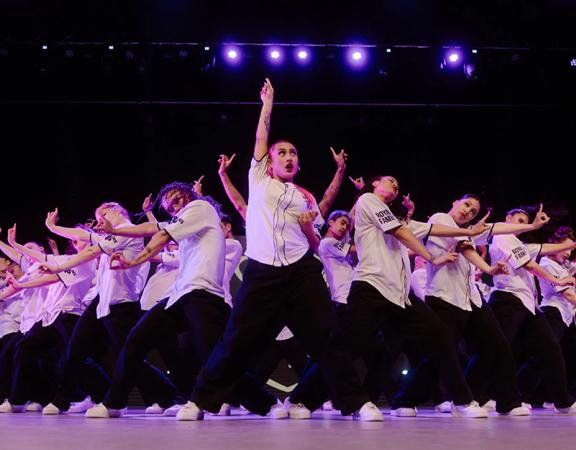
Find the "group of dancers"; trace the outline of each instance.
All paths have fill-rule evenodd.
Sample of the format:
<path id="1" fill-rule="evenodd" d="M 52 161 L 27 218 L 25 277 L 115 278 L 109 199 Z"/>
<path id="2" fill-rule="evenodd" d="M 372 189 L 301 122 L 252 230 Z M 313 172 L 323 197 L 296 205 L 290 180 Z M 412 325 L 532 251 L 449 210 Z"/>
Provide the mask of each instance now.
<path id="1" fill-rule="evenodd" d="M 546 243 L 525 243 L 516 236 L 544 227 L 551 220 L 543 210 L 510 209 L 503 222 L 488 223 L 488 214 L 476 221 L 482 206 L 480 197 L 468 193 L 454 201 L 447 212 L 434 213 L 426 223 L 413 219 L 414 204 L 408 195 L 399 199 L 399 182 L 391 175 L 380 175 L 370 180 L 352 179 L 360 193 L 350 211 L 329 211 L 345 175 L 347 153 L 331 149 L 337 170 L 320 203 L 294 180 L 300 168 L 297 148 L 287 140 L 268 145 L 274 91 L 267 78 L 260 93 L 262 105 L 250 169 L 248 202 L 238 191 L 227 174 L 235 156 L 220 155 L 219 175 L 228 196 L 246 224 L 246 252 L 233 237 L 231 221 L 212 198 L 203 194 L 201 182 L 166 184 L 153 201 L 149 195 L 143 205 L 148 221 L 133 225 L 125 208 L 116 202 L 104 202 L 95 211 L 95 225 L 60 226 L 57 209 L 46 214 L 47 230 L 70 241 L 72 253 L 60 255 L 56 248 L 49 252 L 35 242 L 19 244 L 15 224 L 0 243 L 3 284 L 0 301 L 0 413 L 38 410 L 47 415 L 84 411 L 87 418 L 111 418 L 125 415 L 130 392 L 137 386 L 151 414 L 173 415 L 179 420 L 202 420 L 205 411 L 226 416 L 236 404 L 255 414 L 276 418 L 308 419 L 317 408 L 333 408 L 362 421 L 382 421 L 382 412 L 376 405 L 382 394 L 387 397 L 391 416 L 416 417 L 418 406 L 432 402 L 438 412 L 473 418 L 487 417 L 491 408 L 501 415 L 530 416 L 529 399 L 539 395 L 544 404 L 563 414 L 576 414 L 575 331 L 576 295 L 572 251 L 576 246 L 573 230 L 560 226 Z M 282 357 L 298 372 L 299 384 L 282 403 L 263 386 Z M 244 253 L 247 259 L 239 289 L 232 299 L 230 281 Z M 411 369 L 399 382 L 392 372 L 400 353 L 407 356 Z M 146 359 L 155 349 L 169 372 L 161 370 Z M 159 222 L 152 212 L 157 203 L 172 219 Z M 113 371 L 102 362 L 111 355 L 115 362 Z M 484 285 L 480 274 L 490 275 L 493 286 Z M 157 263 L 157 271 L 149 277 L 150 263 Z M 478 250 L 487 247 L 489 259 Z"/>

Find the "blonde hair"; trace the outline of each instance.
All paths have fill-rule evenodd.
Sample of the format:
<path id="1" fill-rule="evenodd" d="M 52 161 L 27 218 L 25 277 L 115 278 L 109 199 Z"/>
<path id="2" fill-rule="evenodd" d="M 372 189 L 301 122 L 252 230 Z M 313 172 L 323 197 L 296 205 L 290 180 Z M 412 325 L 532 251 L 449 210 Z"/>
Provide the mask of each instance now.
<path id="1" fill-rule="evenodd" d="M 103 209 L 112 209 L 118 212 L 119 213 L 124 217 L 129 220 L 130 219 L 129 214 L 125 208 L 118 203 L 116 202 L 104 202 L 95 210 L 95 214 L 97 217 L 100 215 L 100 211 Z"/>

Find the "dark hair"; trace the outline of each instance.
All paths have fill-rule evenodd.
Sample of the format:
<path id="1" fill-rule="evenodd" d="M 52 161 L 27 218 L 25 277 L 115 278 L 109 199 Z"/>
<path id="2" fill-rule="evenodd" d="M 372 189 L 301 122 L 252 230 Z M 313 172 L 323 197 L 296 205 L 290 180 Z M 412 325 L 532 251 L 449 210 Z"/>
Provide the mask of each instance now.
<path id="1" fill-rule="evenodd" d="M 567 226 L 559 226 L 555 231 L 548 240 L 548 242 L 553 243 L 560 243 L 568 239 L 576 241 L 576 237 L 574 231 L 571 227 Z"/>
<path id="2" fill-rule="evenodd" d="M 197 200 L 203 200 L 211 204 L 215 209 L 219 217 L 221 218 L 223 214 L 221 209 L 221 205 L 210 196 L 199 196 L 193 188 L 193 184 L 181 182 L 172 182 L 162 187 L 158 194 L 154 203 L 154 207 L 159 202 L 161 203 L 163 197 L 168 193 L 175 190 L 185 193 L 190 199 L 190 201 Z"/>
<path id="3" fill-rule="evenodd" d="M 468 193 L 461 196 L 460 200 L 469 199 L 473 199 L 477 200 L 481 205 L 482 201 L 482 200 L 480 196 L 476 194 L 472 193 Z"/>
<path id="4" fill-rule="evenodd" d="M 232 221 L 230 217 L 230 216 L 226 215 L 228 214 L 222 213 L 220 217 L 221 222 L 224 223 L 232 225 Z"/>
<path id="5" fill-rule="evenodd" d="M 399 194 L 395 199 L 387 203 L 387 205 L 390 209 L 397 219 L 402 220 L 406 218 L 408 211 L 406 207 L 402 204 L 402 200 Z M 373 183 L 382 179 L 386 175 L 378 175 L 371 178 L 365 183 L 363 188 L 359 191 L 358 198 L 364 194 L 369 193 L 373 193 L 374 189 L 372 185 Z"/>

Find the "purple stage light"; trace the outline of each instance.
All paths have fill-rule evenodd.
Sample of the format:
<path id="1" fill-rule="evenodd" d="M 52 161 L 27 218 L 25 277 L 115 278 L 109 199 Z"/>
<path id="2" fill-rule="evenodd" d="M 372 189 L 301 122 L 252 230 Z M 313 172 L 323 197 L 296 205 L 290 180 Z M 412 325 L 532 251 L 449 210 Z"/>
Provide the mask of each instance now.
<path id="1" fill-rule="evenodd" d="M 460 57 L 460 55 L 456 52 L 450 52 L 448 56 L 448 61 L 451 63 L 456 63 L 459 61 Z"/>
<path id="2" fill-rule="evenodd" d="M 309 64 L 312 58 L 311 57 L 311 53 L 309 49 L 304 47 L 297 47 L 294 52 L 294 57 L 297 63 L 302 66 Z"/>
<path id="3" fill-rule="evenodd" d="M 282 50 L 278 47 L 272 47 L 267 50 L 267 57 L 270 63 L 274 64 L 278 64 L 282 63 L 283 59 L 283 54 Z"/>
<path id="4" fill-rule="evenodd" d="M 299 60 L 306 60 L 308 58 L 308 54 L 307 51 L 303 50 L 299 50 L 301 51 L 298 51 L 297 56 Z"/>
<path id="5" fill-rule="evenodd" d="M 571 59 L 570 64 L 571 67 L 576 67 L 576 58 L 572 58 L 574 59 Z"/>
<path id="6" fill-rule="evenodd" d="M 347 60 L 350 66 L 356 68 L 360 68 L 366 65 L 368 56 L 366 49 L 361 47 L 350 47 L 347 51 Z"/>
<path id="7" fill-rule="evenodd" d="M 241 57 L 241 53 L 238 47 L 234 46 L 226 46 L 223 51 L 224 58 L 229 65 L 236 65 L 240 63 Z"/>

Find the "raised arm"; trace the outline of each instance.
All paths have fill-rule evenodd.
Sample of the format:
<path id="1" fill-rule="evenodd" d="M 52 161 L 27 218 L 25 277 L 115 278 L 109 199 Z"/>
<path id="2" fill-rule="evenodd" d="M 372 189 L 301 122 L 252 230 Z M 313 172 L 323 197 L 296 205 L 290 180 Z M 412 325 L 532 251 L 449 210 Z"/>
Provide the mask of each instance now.
<path id="1" fill-rule="evenodd" d="M 256 135 L 256 139 L 253 156 L 259 162 L 268 152 L 268 140 L 270 128 L 270 124 L 273 102 L 274 90 L 270 81 L 267 77 L 259 95 L 263 104 L 258 123 Z"/>
<path id="2" fill-rule="evenodd" d="M 47 239 L 48 245 L 53 255 L 60 255 L 60 252 L 58 248 L 57 242 L 53 239 L 49 237 Z"/>
<path id="3" fill-rule="evenodd" d="M 222 184 L 229 199 L 244 220 L 246 216 L 247 204 L 244 198 L 231 181 L 228 175 L 228 169 L 236 155 L 234 153 L 230 158 L 225 155 L 221 154 L 218 161 L 220 165 L 218 171 Z"/>
<path id="4" fill-rule="evenodd" d="M 10 260 L 19 264 L 20 262 L 21 254 L 15 249 L 6 243 L 0 240 L 0 251 L 6 255 Z M 0 234 L 1 232 L 1 227 L 0 229 Z"/>
<path id="5" fill-rule="evenodd" d="M 46 256 L 44 253 L 30 249 L 16 242 L 16 224 L 14 224 L 13 227 L 8 230 L 7 235 L 8 243 L 22 255 L 30 258 L 38 262 L 46 262 Z"/>
<path id="6" fill-rule="evenodd" d="M 536 214 L 534 220 L 531 224 L 522 224 L 500 223 L 495 223 L 493 229 L 492 234 L 496 235 L 501 234 L 513 234 L 515 235 L 539 229 L 550 221 L 550 217 L 543 211 L 543 206 L 541 203 L 539 210 Z"/>
<path id="7" fill-rule="evenodd" d="M 152 198 L 152 194 L 149 194 L 144 200 L 142 205 L 142 209 L 146 216 L 149 222 L 156 223 L 158 222 L 155 216 L 152 211 L 154 202 L 153 202 Z"/>
<path id="8" fill-rule="evenodd" d="M 46 226 L 51 232 L 60 236 L 72 240 L 90 241 L 90 233 L 87 231 L 80 228 L 63 227 L 56 225 L 58 220 L 58 207 L 54 211 L 48 212 L 45 222 Z"/>
<path id="9" fill-rule="evenodd" d="M 103 252 L 101 248 L 93 245 L 88 247 L 83 250 L 60 264 L 50 263 L 44 263 L 42 266 L 43 271 L 46 273 L 53 274 L 68 270 L 81 264 L 96 258 L 102 254 Z"/>
<path id="10" fill-rule="evenodd" d="M 324 194 L 322 199 L 318 205 L 322 217 L 326 218 L 333 203 L 339 190 L 343 180 L 346 166 L 347 155 L 343 149 L 338 153 L 331 147 L 330 147 L 335 163 L 336 161 L 337 168 L 333 178 L 330 184 Z"/>
<path id="11" fill-rule="evenodd" d="M 566 242 L 558 243 L 548 243 L 542 244 L 540 255 L 544 256 L 551 255 L 562 252 L 566 250 L 571 250 L 576 248 L 576 241 L 567 240 Z"/>

